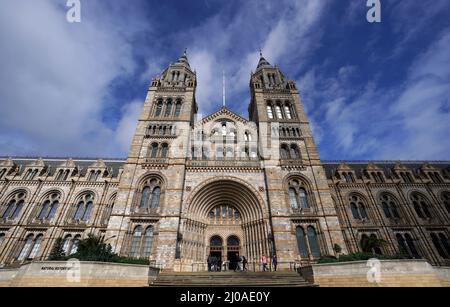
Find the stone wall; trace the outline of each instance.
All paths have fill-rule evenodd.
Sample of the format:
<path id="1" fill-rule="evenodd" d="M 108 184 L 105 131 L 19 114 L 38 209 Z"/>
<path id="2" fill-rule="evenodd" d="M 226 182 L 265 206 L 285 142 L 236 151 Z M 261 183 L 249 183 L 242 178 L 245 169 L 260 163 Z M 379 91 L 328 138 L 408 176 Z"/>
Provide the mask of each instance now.
<path id="1" fill-rule="evenodd" d="M 301 268 L 300 272 L 307 281 L 312 282 L 322 287 L 438 287 L 450 285 L 450 268 L 437 268 L 432 266 L 424 260 L 380 260 L 380 279 L 378 283 L 368 281 L 367 274 L 370 268 L 367 264 L 367 261 L 361 261 L 325 264 L 318 264 Z"/>
<path id="2" fill-rule="evenodd" d="M 0 269 L 0 286 L 27 287 L 31 287 L 35 286 L 40 287 L 44 286 L 53 287 L 80 287 L 93 286 L 124 287 L 128 286 L 133 287 L 146 287 L 158 274 L 159 270 L 142 265 L 137 265 L 95 262 L 80 262 L 78 267 L 76 263 L 60 261 L 44 261 L 40 262 L 34 262 L 26 264 L 17 269 Z"/>

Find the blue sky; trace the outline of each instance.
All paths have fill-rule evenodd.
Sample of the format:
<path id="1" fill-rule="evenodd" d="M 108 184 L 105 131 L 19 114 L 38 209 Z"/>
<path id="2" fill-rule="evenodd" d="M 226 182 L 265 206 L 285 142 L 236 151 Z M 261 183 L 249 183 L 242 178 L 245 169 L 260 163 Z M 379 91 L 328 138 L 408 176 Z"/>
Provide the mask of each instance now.
<path id="1" fill-rule="evenodd" d="M 81 23 L 67 23 L 65 0 L 1 0 L 0 8 L 0 156 L 31 156 L 125 157 L 150 80 L 178 58 L 187 47 L 190 64 L 198 73 L 197 99 L 203 115 L 216 110 L 221 104 L 221 74 L 224 69 L 227 77 L 228 107 L 246 118 L 249 99 L 249 75 L 258 62 L 258 49 L 262 47 L 264 55 L 271 63 L 279 66 L 286 76 L 296 81 L 312 125 L 322 159 L 343 160 L 367 159 L 450 160 L 450 8 L 450 0 L 382 0 L 382 23 L 371 24 L 366 21 L 366 0 L 287 0 L 275 1 L 195 0 L 189 1 L 107 0 L 81 0 Z"/>

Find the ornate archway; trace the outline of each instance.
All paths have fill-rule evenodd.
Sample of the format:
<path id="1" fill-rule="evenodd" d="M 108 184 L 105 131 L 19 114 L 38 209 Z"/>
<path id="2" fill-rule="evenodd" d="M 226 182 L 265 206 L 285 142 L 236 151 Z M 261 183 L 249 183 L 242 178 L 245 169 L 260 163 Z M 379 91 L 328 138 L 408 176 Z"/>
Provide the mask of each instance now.
<path id="1" fill-rule="evenodd" d="M 205 262 L 211 251 L 211 237 L 220 236 L 224 244 L 221 254 L 221 261 L 235 261 L 244 254 L 249 261 L 258 263 L 263 254 L 268 255 L 271 248 L 269 240 L 270 226 L 264 203 L 258 192 L 249 185 L 239 179 L 231 177 L 224 177 L 205 182 L 197 187 L 190 195 L 183 211 L 181 232 L 183 236 L 181 244 L 181 258 L 186 262 Z"/>

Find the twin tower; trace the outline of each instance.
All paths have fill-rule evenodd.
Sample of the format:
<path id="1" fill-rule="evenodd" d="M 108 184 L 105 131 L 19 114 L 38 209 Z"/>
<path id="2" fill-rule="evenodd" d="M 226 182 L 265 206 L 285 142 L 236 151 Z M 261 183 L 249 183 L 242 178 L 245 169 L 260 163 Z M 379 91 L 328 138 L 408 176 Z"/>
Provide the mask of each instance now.
<path id="1" fill-rule="evenodd" d="M 250 266 L 258 267 L 262 256 L 277 255 L 280 268 L 289 268 L 295 263 L 307 264 L 316 260 L 322 255 L 335 255 L 334 246 L 339 245 L 345 253 L 346 248 L 323 166 L 320 160 L 304 108 L 294 81 L 287 80 L 279 68 L 270 64 L 262 55 L 250 80 L 251 99 L 248 107 L 249 119 L 244 118 L 225 107 L 203 118 L 199 118 L 196 98 L 197 76 L 190 66 L 186 53 L 152 80 L 139 118 L 128 156 L 121 176 L 115 205 L 106 232 L 115 252 L 125 256 L 150 259 L 151 263 L 166 270 L 183 271 L 205 270 L 208 256 L 214 256 L 232 269 L 239 256 L 246 256 Z"/>

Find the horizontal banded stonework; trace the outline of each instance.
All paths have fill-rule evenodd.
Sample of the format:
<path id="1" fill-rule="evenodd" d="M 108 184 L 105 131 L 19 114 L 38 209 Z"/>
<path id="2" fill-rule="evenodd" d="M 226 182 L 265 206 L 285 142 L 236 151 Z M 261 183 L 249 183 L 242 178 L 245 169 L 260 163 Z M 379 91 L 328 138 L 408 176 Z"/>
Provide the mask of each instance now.
<path id="1" fill-rule="evenodd" d="M 11 286 L 14 287 L 75 287 L 96 286 L 145 287 L 149 285 L 158 274 L 158 270 L 142 265 L 137 265 L 95 262 L 80 262 L 79 265 L 68 262 L 58 261 L 44 261 L 40 262 L 34 262 L 26 264 L 17 269 L 0 269 L 0 286 L 5 287 Z"/>
<path id="2" fill-rule="evenodd" d="M 370 267 L 366 261 L 345 262 L 341 263 L 319 264 L 301 268 L 300 271 L 305 280 L 316 284 L 322 287 L 436 287 L 449 286 L 450 278 L 449 272 L 442 271 L 442 268 L 432 266 L 424 260 L 381 260 L 379 268 L 380 276 L 379 282 L 370 282 L 367 275 Z"/>

